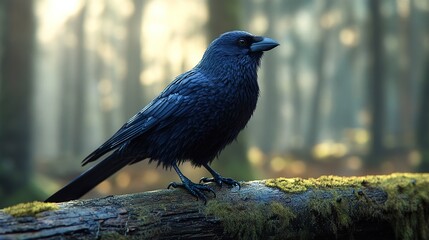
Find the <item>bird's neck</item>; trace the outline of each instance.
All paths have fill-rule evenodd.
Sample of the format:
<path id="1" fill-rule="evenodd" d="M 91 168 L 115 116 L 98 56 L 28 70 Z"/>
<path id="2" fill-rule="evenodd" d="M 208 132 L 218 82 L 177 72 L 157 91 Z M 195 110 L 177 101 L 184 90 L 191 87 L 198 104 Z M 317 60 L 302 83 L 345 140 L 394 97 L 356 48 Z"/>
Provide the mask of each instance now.
<path id="1" fill-rule="evenodd" d="M 205 74 L 206 76 L 210 76 L 211 79 L 222 79 L 227 78 L 234 81 L 237 84 L 242 86 L 245 85 L 256 85 L 253 87 L 257 87 L 257 73 L 262 55 L 262 53 L 258 56 L 239 56 L 235 57 L 229 56 L 207 56 L 205 55 L 198 65 L 195 67 Z"/>

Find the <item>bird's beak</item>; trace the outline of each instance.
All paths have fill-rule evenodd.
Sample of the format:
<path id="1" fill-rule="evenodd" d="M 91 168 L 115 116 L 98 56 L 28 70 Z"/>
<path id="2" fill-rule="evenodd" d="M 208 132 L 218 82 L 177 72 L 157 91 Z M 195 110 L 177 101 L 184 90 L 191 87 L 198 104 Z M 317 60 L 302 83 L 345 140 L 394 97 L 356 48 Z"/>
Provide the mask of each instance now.
<path id="1" fill-rule="evenodd" d="M 250 50 L 253 52 L 258 52 L 271 50 L 279 45 L 279 43 L 274 40 L 270 38 L 264 37 L 255 37 L 255 42 L 250 45 Z"/>

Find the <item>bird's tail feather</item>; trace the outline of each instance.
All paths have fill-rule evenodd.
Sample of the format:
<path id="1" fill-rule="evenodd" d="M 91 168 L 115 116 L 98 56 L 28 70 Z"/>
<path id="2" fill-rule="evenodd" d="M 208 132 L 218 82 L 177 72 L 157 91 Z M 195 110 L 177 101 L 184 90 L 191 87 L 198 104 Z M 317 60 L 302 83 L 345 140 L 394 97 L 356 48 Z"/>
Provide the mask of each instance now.
<path id="1" fill-rule="evenodd" d="M 71 182 L 67 185 L 45 200 L 45 202 L 61 202 L 78 199 L 113 174 L 128 164 L 129 164 L 129 161 L 121 159 L 118 155 L 116 151 L 109 156 L 105 159 L 96 165 L 86 171 L 76 178 Z"/>

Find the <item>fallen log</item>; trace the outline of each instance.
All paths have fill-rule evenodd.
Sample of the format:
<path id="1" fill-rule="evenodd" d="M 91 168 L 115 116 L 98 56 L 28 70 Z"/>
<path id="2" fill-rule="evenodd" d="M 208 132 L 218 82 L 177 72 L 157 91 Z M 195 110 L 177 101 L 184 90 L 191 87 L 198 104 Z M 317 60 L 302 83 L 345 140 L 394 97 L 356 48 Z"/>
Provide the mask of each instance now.
<path id="1" fill-rule="evenodd" d="M 429 239 L 429 174 L 416 174 L 405 173 L 380 176 L 350 177 L 325 176 L 315 179 L 281 178 L 247 182 L 242 183 L 242 190 L 215 187 L 217 198 L 210 196 L 206 205 L 181 189 L 155 191 L 85 200 L 79 200 L 56 204 L 36 202 L 18 205 L 0 210 L 0 239 L 56 239 L 60 238 L 81 239 L 123 239 L 127 238 L 146 239 L 176 239 L 180 238 L 211 239 L 309 239 L 362 238 L 379 239 Z"/>

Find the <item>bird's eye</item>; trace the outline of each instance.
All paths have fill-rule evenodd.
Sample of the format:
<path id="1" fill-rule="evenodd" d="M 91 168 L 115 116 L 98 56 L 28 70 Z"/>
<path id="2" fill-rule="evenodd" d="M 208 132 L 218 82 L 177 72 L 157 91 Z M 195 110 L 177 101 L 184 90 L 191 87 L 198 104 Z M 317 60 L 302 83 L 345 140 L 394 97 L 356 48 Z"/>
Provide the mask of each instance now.
<path id="1" fill-rule="evenodd" d="M 247 45 L 247 41 L 245 39 L 241 38 L 238 40 L 238 44 L 241 46 L 246 46 Z"/>

